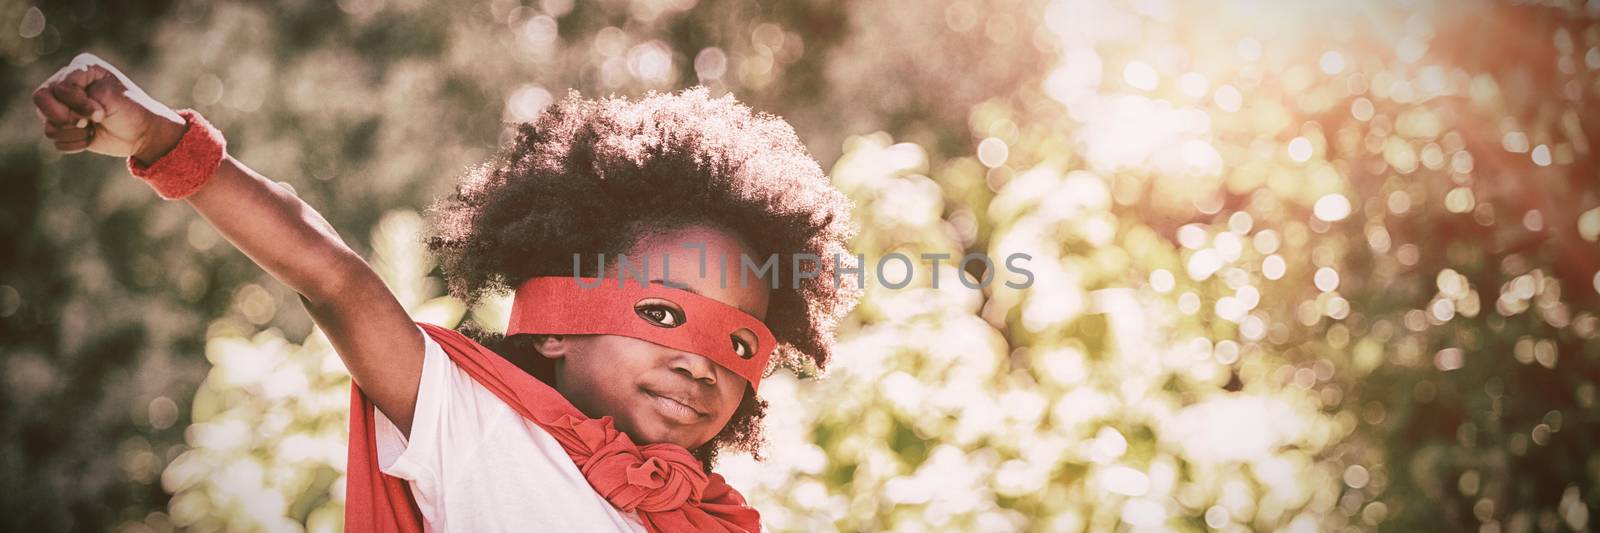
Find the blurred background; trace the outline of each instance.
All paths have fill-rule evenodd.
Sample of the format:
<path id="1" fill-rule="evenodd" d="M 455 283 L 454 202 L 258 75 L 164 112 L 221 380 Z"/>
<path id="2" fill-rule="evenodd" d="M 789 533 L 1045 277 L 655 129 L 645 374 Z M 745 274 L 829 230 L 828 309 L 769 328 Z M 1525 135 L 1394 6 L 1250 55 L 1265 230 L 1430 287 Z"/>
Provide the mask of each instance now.
<path id="1" fill-rule="evenodd" d="M 170 106 L 197 108 L 227 133 L 233 154 L 267 175 L 291 184 L 376 266 L 421 321 L 505 326 L 504 299 L 470 310 L 448 297 L 422 244 L 420 212 L 467 166 L 490 155 L 514 122 L 533 119 L 570 88 L 592 97 L 704 85 L 789 120 L 839 187 L 857 202 L 858 251 L 873 259 L 888 253 L 1031 253 L 1032 288 L 968 289 L 951 276 L 991 276 L 975 261 L 932 287 L 929 267 L 905 290 L 873 286 L 841 332 L 841 348 L 826 380 L 769 379 L 768 460 L 728 457 L 718 469 L 751 499 L 773 531 L 1251 531 L 1592 531 L 1600 521 L 1600 166 L 1600 1 L 1182 2 L 1167 0 L 931 0 L 754 2 L 739 0 L 491 0 L 446 4 L 419 0 L 96 2 L 11 0 L 0 7 L 0 180 L 0 510 L 0 529 L 11 531 L 336 531 L 341 529 L 348 377 L 297 301 L 180 203 L 164 203 L 111 158 L 55 154 L 31 111 L 30 90 L 82 50 L 101 54 Z"/>

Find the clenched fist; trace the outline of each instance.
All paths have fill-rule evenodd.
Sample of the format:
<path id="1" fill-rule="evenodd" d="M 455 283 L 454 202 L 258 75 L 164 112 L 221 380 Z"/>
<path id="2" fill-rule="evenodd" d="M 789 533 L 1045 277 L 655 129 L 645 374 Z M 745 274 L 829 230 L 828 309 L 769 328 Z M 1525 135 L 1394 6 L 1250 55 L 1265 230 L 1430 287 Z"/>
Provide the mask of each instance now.
<path id="1" fill-rule="evenodd" d="M 59 150 L 69 153 L 87 151 L 118 157 L 132 157 L 148 165 L 172 149 L 185 132 L 185 120 L 173 110 L 150 97 L 115 67 L 95 55 L 85 53 L 77 55 L 71 63 L 54 74 L 33 93 L 33 100 L 47 136 Z"/>

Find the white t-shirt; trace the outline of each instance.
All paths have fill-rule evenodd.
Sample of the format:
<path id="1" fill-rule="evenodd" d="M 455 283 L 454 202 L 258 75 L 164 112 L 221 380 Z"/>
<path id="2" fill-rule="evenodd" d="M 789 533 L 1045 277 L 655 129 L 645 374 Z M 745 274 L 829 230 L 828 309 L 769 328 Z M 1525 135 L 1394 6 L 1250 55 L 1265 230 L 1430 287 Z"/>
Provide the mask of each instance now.
<path id="1" fill-rule="evenodd" d="M 498 531 L 645 532 L 635 513 L 620 511 L 594 491 L 558 442 L 539 426 L 523 417 L 456 365 L 424 331 L 425 355 L 409 440 L 380 410 L 374 409 L 380 472 L 407 480 L 423 517 L 425 531 L 493 532 Z"/>

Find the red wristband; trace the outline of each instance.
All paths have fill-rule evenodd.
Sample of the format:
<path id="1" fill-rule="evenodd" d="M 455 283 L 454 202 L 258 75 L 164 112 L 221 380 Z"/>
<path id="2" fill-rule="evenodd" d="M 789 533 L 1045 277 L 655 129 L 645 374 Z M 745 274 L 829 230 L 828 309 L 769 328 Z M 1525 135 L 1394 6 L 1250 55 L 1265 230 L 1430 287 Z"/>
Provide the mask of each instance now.
<path id="1" fill-rule="evenodd" d="M 131 156 L 126 161 L 131 174 L 148 182 L 163 199 L 170 200 L 182 199 L 200 189 L 214 174 L 224 154 L 226 144 L 223 135 L 197 112 L 191 109 L 183 109 L 176 112 L 186 120 L 187 130 L 172 150 L 149 165 L 144 165 Z"/>

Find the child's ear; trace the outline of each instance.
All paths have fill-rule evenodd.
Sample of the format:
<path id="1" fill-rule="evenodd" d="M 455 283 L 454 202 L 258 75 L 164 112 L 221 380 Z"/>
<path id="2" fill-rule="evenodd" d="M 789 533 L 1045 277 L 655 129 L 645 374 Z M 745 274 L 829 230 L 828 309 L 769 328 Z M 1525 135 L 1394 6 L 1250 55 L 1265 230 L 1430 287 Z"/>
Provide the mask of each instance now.
<path id="1" fill-rule="evenodd" d="M 566 354 L 569 346 L 565 341 L 563 337 L 559 335 L 547 335 L 539 339 L 534 348 L 544 357 L 550 359 L 562 359 Z"/>

